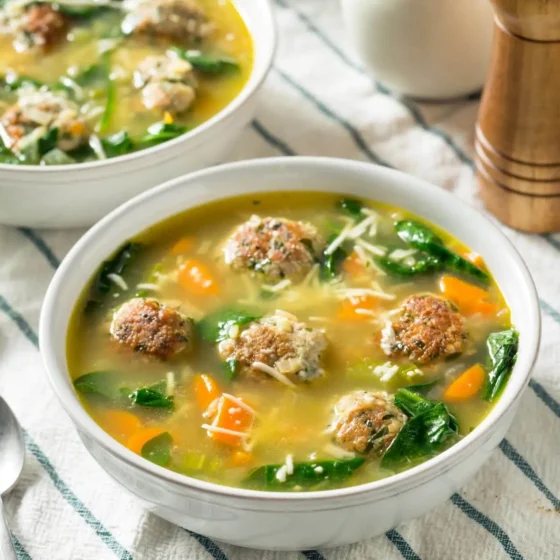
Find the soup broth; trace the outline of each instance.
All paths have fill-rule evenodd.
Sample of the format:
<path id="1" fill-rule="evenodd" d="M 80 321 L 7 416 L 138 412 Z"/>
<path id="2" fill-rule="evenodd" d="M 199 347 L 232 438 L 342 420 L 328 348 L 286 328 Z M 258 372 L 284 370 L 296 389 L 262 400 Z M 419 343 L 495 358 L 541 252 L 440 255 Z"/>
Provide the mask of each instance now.
<path id="1" fill-rule="evenodd" d="M 206 121 L 220 111 L 237 96 L 248 79 L 253 64 L 251 36 L 230 0 L 131 0 L 84 3 L 77 7 L 64 2 L 59 4 L 23 3 L 19 0 L 7 0 L 0 14 L 0 163 L 60 164 L 99 160 L 146 148 L 179 136 Z M 40 13 L 41 7 L 51 12 Z"/>
<path id="2" fill-rule="evenodd" d="M 359 484 L 380 479 L 429 459 L 472 431 L 486 416 L 506 383 L 517 351 L 517 333 L 512 329 L 508 307 L 481 259 L 452 236 L 400 209 L 330 194 L 294 193 L 261 194 L 215 202 L 182 213 L 143 233 L 105 263 L 77 306 L 68 331 L 68 369 L 87 411 L 113 438 L 142 456 L 175 471 L 220 484 L 267 490 L 319 490 Z"/>

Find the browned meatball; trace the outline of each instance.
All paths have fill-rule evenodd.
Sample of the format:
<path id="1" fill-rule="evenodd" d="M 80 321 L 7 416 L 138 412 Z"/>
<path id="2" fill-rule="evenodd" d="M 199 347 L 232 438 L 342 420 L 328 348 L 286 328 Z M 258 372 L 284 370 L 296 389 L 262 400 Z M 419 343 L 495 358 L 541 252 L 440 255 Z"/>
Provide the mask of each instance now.
<path id="1" fill-rule="evenodd" d="M 158 303 L 157 301 L 135 298 L 122 305 L 114 314 L 110 329 L 111 334 L 118 342 L 131 348 L 132 350 L 163 359 L 167 359 L 176 354 L 191 349 L 193 336 L 193 321 L 176 311 Z"/>
<path id="2" fill-rule="evenodd" d="M 124 6 L 128 13 L 123 22 L 122 28 L 125 33 L 145 34 L 173 39 L 182 43 L 191 43 L 199 41 L 210 34 L 214 27 L 213 23 L 209 22 L 203 9 L 193 0 L 125 0 Z"/>
<path id="3" fill-rule="evenodd" d="M 225 261 L 234 268 L 254 271 L 262 274 L 269 279 L 277 279 L 300 276 L 309 270 L 316 261 L 323 245 L 315 228 L 309 224 L 280 218 L 269 217 L 262 219 L 255 216 L 237 228 L 228 240 L 224 248 Z"/>
<path id="4" fill-rule="evenodd" d="M 356 391 L 341 398 L 335 406 L 334 411 L 335 417 L 330 429 L 333 435 L 334 440 L 339 446 L 348 451 L 363 454 L 369 454 L 380 456 L 386 451 L 401 429 L 406 421 L 406 417 L 400 409 L 395 406 L 393 397 L 384 392 L 374 392 Z"/>
<path id="5" fill-rule="evenodd" d="M 381 345 L 386 354 L 392 356 L 405 356 L 414 362 L 422 364 L 461 353 L 464 349 L 467 337 L 464 320 L 449 301 L 429 295 L 414 295 L 406 299 L 401 306 L 401 311 L 396 321 L 387 324 L 382 333 Z"/>
<path id="6" fill-rule="evenodd" d="M 323 371 L 320 366 L 321 358 L 327 344 L 326 337 L 322 331 L 311 329 L 307 325 L 288 315 L 283 315 L 278 313 L 253 322 L 241 332 L 231 332 L 229 338 L 220 342 L 219 352 L 223 360 L 236 359 L 239 366 L 241 374 L 258 380 L 271 379 L 270 375 L 254 366 L 254 364 L 263 364 L 278 371 L 283 376 L 292 382 L 307 381 L 322 375 Z"/>
<path id="7" fill-rule="evenodd" d="M 33 45 L 48 49 L 53 46 L 64 38 L 68 25 L 68 19 L 49 4 L 38 4 L 28 8 L 22 20 L 22 31 L 25 36 L 31 38 Z"/>

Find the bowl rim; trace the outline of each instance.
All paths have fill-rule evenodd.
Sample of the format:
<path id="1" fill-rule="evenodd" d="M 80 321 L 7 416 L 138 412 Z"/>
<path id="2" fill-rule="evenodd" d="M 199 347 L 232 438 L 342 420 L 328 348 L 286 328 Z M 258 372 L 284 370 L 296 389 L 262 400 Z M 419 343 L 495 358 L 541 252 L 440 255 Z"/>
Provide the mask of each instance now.
<path id="1" fill-rule="evenodd" d="M 0 163 L 0 172 L 7 172 L 12 174 L 35 173 L 60 173 L 69 174 L 81 171 L 102 169 L 121 164 L 125 164 L 149 155 L 154 155 L 187 142 L 200 143 L 205 140 L 204 135 L 211 136 L 211 129 L 220 122 L 226 120 L 246 103 L 260 88 L 268 74 L 272 66 L 278 43 L 278 35 L 269 0 L 256 0 L 264 7 L 266 18 L 258 24 L 264 23 L 267 27 L 267 32 L 270 47 L 267 52 L 261 50 L 260 45 L 256 45 L 256 35 L 249 28 L 245 14 L 245 8 L 238 6 L 238 0 L 231 0 L 237 12 L 246 26 L 252 41 L 253 55 L 258 51 L 262 52 L 263 60 L 259 67 L 255 66 L 256 57 L 253 56 L 253 64 L 248 78 L 241 90 L 230 102 L 217 113 L 203 123 L 173 139 L 163 143 L 134 152 L 103 160 L 63 165 L 36 165 L 22 166 L 4 163 Z"/>
<path id="2" fill-rule="evenodd" d="M 307 502 L 321 503 L 324 509 L 329 509 L 329 501 L 338 498 L 352 498 L 370 499 L 370 493 L 394 495 L 443 474 L 459 463 L 465 456 L 490 438 L 493 430 L 503 416 L 515 406 L 529 382 L 539 349 L 541 329 L 541 316 L 536 287 L 527 266 L 513 244 L 498 227 L 481 212 L 452 194 L 423 180 L 399 171 L 367 162 L 337 158 L 297 156 L 255 159 L 224 164 L 176 178 L 135 197 L 111 212 L 83 235 L 65 257 L 51 281 L 42 306 L 39 328 L 40 349 L 46 374 L 56 396 L 76 427 L 99 445 L 103 449 L 132 467 L 158 479 L 203 494 L 249 501 L 284 503 Z M 227 174 L 231 171 L 255 170 L 265 174 L 278 167 L 297 171 L 301 167 L 311 170 L 325 168 L 348 172 L 364 172 L 373 179 L 383 177 L 404 182 L 432 199 L 434 205 L 454 205 L 460 208 L 466 220 L 471 216 L 486 227 L 488 237 L 500 245 L 523 279 L 523 284 L 517 291 L 524 291 L 530 302 L 526 318 L 535 328 L 525 340 L 520 353 L 523 360 L 518 359 L 505 391 L 481 423 L 458 442 L 438 455 L 410 469 L 383 479 L 348 487 L 314 492 L 277 492 L 243 489 L 200 480 L 158 466 L 132 452 L 108 435 L 89 415 L 68 383 L 68 371 L 58 367 L 54 349 L 54 339 L 67 334 L 54 333 L 51 324 L 57 312 L 55 301 L 66 281 L 73 272 L 83 250 L 96 243 L 97 234 L 111 224 L 116 223 L 137 207 L 146 205 L 167 191 L 185 188 L 190 184 L 211 176 Z M 170 212 L 169 217 L 197 205 L 189 204 L 180 210 Z M 225 199 L 232 196 L 223 191 L 215 200 Z M 152 221 L 139 231 L 145 230 L 162 220 Z M 83 288 L 90 278 L 83 281 Z M 344 194 L 344 186 L 339 191 Z"/>

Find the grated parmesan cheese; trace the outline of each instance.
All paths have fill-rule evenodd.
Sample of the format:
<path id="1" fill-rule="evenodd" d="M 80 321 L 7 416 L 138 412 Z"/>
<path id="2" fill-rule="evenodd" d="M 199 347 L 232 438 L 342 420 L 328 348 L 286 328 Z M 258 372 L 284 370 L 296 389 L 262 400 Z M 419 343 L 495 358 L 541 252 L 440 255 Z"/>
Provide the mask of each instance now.
<path id="1" fill-rule="evenodd" d="M 174 372 L 170 371 L 171 372 L 167 372 L 166 377 L 166 392 L 167 396 L 171 396 L 174 394 L 175 386 L 175 377 Z"/>
<path id="2" fill-rule="evenodd" d="M 201 425 L 202 428 L 210 432 L 219 433 L 230 435 L 242 438 L 247 438 L 249 434 L 241 432 L 215 426 L 210 425 L 205 423 Z"/>
<path id="3" fill-rule="evenodd" d="M 380 345 L 383 351 L 387 355 L 392 355 L 392 349 L 396 342 L 396 336 L 394 331 L 393 326 L 391 321 L 387 321 L 384 327 L 381 332 L 381 341 Z"/>
<path id="4" fill-rule="evenodd" d="M 115 273 L 109 273 L 108 275 L 107 273 L 107 278 L 120 288 L 123 290 L 128 290 L 128 286 L 124 279 L 119 275 Z"/>
<path id="5" fill-rule="evenodd" d="M 158 288 L 157 284 L 151 283 L 138 283 L 136 287 L 141 290 L 146 290 L 159 291 L 159 286 Z"/>
<path id="6" fill-rule="evenodd" d="M 389 259 L 393 261 L 399 261 L 407 259 L 417 253 L 417 249 L 394 249 L 388 256 Z"/>
<path id="7" fill-rule="evenodd" d="M 353 224 L 347 224 L 340 233 L 331 243 L 325 250 L 324 253 L 326 255 L 331 255 L 335 250 L 347 239 L 348 235 L 352 228 Z"/>
<path id="8" fill-rule="evenodd" d="M 293 455 L 289 454 L 286 457 L 285 465 L 286 467 L 286 471 L 288 475 L 292 475 L 294 471 Z"/>
<path id="9" fill-rule="evenodd" d="M 278 481 L 282 483 L 286 482 L 287 476 L 287 469 L 286 465 L 282 465 L 277 471 L 275 476 Z"/>
<path id="10" fill-rule="evenodd" d="M 339 298 L 346 299 L 357 298 L 365 296 L 373 296 L 382 299 L 391 301 L 396 299 L 396 295 L 368 288 L 347 288 L 343 289 L 335 290 Z"/>
<path id="11" fill-rule="evenodd" d="M 261 362 L 253 362 L 252 367 L 261 371 L 268 374 L 280 382 L 288 386 L 288 387 L 295 388 L 295 384 L 291 381 L 284 375 L 274 368 L 268 365 Z"/>
<path id="12" fill-rule="evenodd" d="M 291 286 L 292 282 L 290 279 L 285 279 L 274 285 L 263 284 L 262 289 L 266 291 L 271 293 L 275 293 L 281 291 L 290 286 Z"/>
<path id="13" fill-rule="evenodd" d="M 230 394 L 226 393 L 222 393 L 223 395 L 236 404 L 241 408 L 248 412 L 254 416 L 258 416 L 254 409 L 247 404 L 242 400 Z"/>
<path id="14" fill-rule="evenodd" d="M 362 239 L 357 239 L 356 244 L 360 246 L 376 256 L 385 256 L 387 251 L 385 247 L 379 246 L 374 245 Z"/>
<path id="15" fill-rule="evenodd" d="M 314 472 L 316 472 L 318 474 L 322 474 L 324 470 L 323 467 L 319 465 L 314 468 Z"/>
<path id="16" fill-rule="evenodd" d="M 373 370 L 374 375 L 378 376 L 382 383 L 387 383 L 397 374 L 399 370 L 399 366 L 389 361 L 381 365 L 374 367 Z"/>
<path id="17" fill-rule="evenodd" d="M 362 236 L 377 220 L 377 216 L 373 215 L 370 215 L 363 220 L 350 230 L 348 234 L 348 238 L 352 239 L 356 239 Z"/>

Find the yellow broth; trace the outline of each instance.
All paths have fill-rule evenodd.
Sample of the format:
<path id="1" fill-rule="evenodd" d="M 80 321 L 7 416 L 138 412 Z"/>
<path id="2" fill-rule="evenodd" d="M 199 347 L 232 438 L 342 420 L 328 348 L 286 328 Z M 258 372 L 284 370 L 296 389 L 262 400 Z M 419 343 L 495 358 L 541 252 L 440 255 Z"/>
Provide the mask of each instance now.
<path id="1" fill-rule="evenodd" d="M 326 238 L 333 225 L 341 227 L 349 218 L 338 207 L 341 195 L 291 192 L 252 195 L 212 203 L 184 212 L 150 229 L 135 239 L 144 247 L 123 274 L 128 290 L 114 286 L 98 310 L 83 311 L 91 292 L 89 287 L 77 305 L 69 327 L 67 347 L 68 368 L 73 381 L 89 372 L 108 370 L 128 389 L 163 381 L 170 371 L 175 379 L 173 413 L 139 406 L 129 409 L 146 426 L 155 426 L 173 435 L 173 446 L 168 468 L 194 477 L 226 485 L 244 486 L 250 473 L 263 464 L 283 464 L 289 454 L 295 462 L 334 458 L 328 450 L 333 437 L 324 431 L 330 421 L 333 405 L 340 397 L 356 389 L 394 393 L 399 387 L 435 381 L 427 398 L 440 401 L 447 385 L 476 363 L 487 364 L 486 338 L 490 333 L 511 327 L 508 309 L 493 279 L 487 287 L 489 301 L 495 306 L 490 314 L 465 315 L 468 341 L 465 351 L 457 357 L 420 367 L 420 373 L 399 373 L 384 383 L 367 365 L 390 362 L 406 366 L 407 359 L 386 357 L 378 341 L 388 312 L 397 308 L 408 295 L 429 293 L 441 296 L 439 282 L 442 272 L 399 281 L 373 268 L 366 268 L 357 276 L 342 271 L 335 283 L 321 279 L 318 273 L 263 298 L 263 284 L 275 284 L 248 273 L 233 271 L 224 261 L 223 244 L 234 229 L 252 215 L 281 217 L 312 223 Z M 325 330 L 329 345 L 323 361 L 324 377 L 290 388 L 271 378 L 260 383 L 238 376 L 227 382 L 215 345 L 197 338 L 194 352 L 163 361 L 132 352 L 110 339 L 109 326 L 114 309 L 136 295 L 153 298 L 170 307 L 177 308 L 197 322 L 214 311 L 228 307 L 248 309 L 262 316 L 279 309 L 292 314 L 311 327 Z M 242 399 L 258 413 L 251 432 L 248 464 L 236 465 L 233 456 L 240 448 L 213 441 L 201 426 L 206 421 L 194 395 L 193 384 L 198 373 L 210 375 L 223 391 Z M 376 299 L 371 315 L 342 319 L 339 289 L 370 287 L 395 299 Z M 379 214 L 376 234 L 369 240 L 377 246 L 406 247 L 392 232 L 395 219 L 418 219 L 401 210 L 376 203 L 364 203 Z M 205 295 L 191 293 L 178 283 L 177 272 L 186 260 L 202 263 L 217 282 L 218 292 Z M 488 413 L 492 405 L 481 398 L 479 390 L 470 400 L 446 403 L 459 422 L 461 437 L 470 432 Z M 320 489 L 359 484 L 389 476 L 393 470 L 381 469 L 379 458 L 371 457 L 348 479 L 339 483 L 324 482 L 310 489 Z M 81 395 L 83 406 L 101 427 L 126 446 L 131 434 L 124 434 L 105 417 L 106 410 L 117 405 Z M 465 255 L 469 249 L 446 233 L 432 226 L 450 249 Z M 135 287 L 144 283 L 157 285 L 157 290 Z"/>
<path id="2" fill-rule="evenodd" d="M 119 30 L 125 14 L 120 9 L 107 10 L 94 17 L 72 20 L 64 40 L 45 52 L 32 48 L 19 53 L 13 45 L 14 35 L 0 33 L 0 76 L 30 77 L 48 90 L 60 90 L 59 80 L 66 78 L 75 79 L 93 65 L 104 65 L 104 52 L 109 52 L 110 83 L 114 90 L 113 108 L 107 125 L 102 127 L 103 111 L 108 104 L 107 85 L 100 80 L 84 85 L 78 93 L 71 89 L 65 89 L 69 96 L 78 103 L 86 121 L 91 125 L 92 132 L 102 139 L 123 131 L 127 132 L 134 145 L 129 151 L 142 149 L 158 143 L 144 141 L 149 127 L 160 122 L 170 123 L 187 131 L 205 122 L 226 107 L 240 92 L 250 76 L 253 63 L 252 39 L 243 20 L 230 0 L 196 0 L 215 27 L 209 36 L 193 44 L 175 39 L 138 35 L 123 36 Z M 196 82 L 196 97 L 191 107 L 184 111 L 172 114 L 160 108 L 148 109 L 143 104 L 141 90 L 133 85 L 133 76 L 139 65 L 148 56 L 165 54 L 172 47 L 198 51 L 208 57 L 224 57 L 235 62 L 239 68 L 215 74 L 193 69 Z M 0 79 L 0 113 L 17 102 L 17 91 L 3 85 Z M 99 159 L 99 154 L 86 146 L 68 154 L 79 162 Z M 5 137 L 0 134 L 0 148 Z M 108 150 L 106 156 L 113 157 Z"/>

